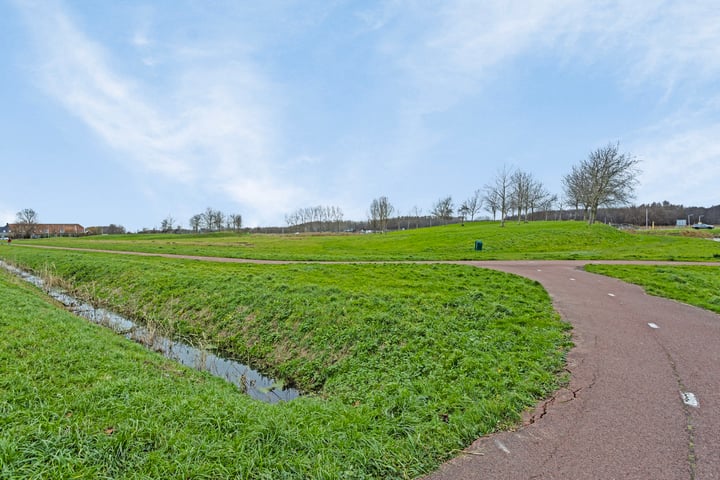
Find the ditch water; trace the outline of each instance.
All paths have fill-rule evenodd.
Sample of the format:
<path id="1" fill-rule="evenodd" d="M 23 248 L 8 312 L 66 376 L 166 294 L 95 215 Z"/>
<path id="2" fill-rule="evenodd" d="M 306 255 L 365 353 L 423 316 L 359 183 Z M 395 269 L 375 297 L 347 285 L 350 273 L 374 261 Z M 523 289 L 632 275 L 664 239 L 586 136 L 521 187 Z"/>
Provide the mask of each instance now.
<path id="1" fill-rule="evenodd" d="M 280 383 L 263 375 L 246 365 L 220 357 L 212 353 L 155 334 L 148 329 L 120 315 L 102 308 L 97 308 L 90 304 L 82 302 L 59 290 L 47 287 L 41 278 L 0 261 L 0 266 L 40 288 L 53 298 L 60 302 L 70 311 L 97 324 L 107 327 L 131 340 L 140 343 L 148 348 L 184 365 L 220 377 L 233 384 L 253 398 L 269 403 L 288 401 L 298 397 L 301 393 L 294 389 L 284 389 Z"/>

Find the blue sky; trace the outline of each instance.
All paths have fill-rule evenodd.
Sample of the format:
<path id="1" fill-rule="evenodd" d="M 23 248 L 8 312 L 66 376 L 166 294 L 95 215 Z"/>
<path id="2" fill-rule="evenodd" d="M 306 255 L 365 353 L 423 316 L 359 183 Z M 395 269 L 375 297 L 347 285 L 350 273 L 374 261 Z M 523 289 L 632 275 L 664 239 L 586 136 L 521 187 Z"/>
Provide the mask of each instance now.
<path id="1" fill-rule="evenodd" d="M 285 214 L 314 205 L 340 206 L 347 219 L 363 220 L 374 197 L 387 196 L 400 215 L 417 208 L 426 213 L 439 198 L 451 195 L 457 204 L 491 181 L 502 165 L 526 170 L 559 195 L 562 176 L 594 149 L 619 140 L 622 151 L 638 156 L 642 172 L 635 203 L 666 201 L 706 207 L 720 203 L 720 6 L 717 1 L 465 1 L 183 1 L 0 0 L 0 179 L 0 222 L 12 222 L 20 209 L 33 207 L 42 223 L 120 224 L 131 230 L 156 227 L 169 215 L 186 227 L 190 216 L 210 208 L 243 215 L 245 225 L 283 225 Z"/>

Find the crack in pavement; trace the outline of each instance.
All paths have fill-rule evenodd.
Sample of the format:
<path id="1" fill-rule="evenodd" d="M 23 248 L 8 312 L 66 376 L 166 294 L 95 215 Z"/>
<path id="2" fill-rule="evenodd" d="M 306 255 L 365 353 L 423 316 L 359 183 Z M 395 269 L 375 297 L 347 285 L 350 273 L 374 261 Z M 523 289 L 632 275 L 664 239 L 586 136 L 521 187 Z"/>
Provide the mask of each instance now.
<path id="1" fill-rule="evenodd" d="M 692 421 L 692 413 L 690 405 L 687 402 L 681 401 L 686 421 L 686 430 L 688 438 L 688 450 L 687 459 L 689 468 L 690 480 L 695 480 L 697 472 L 697 457 L 695 449 L 695 432 Z M 658 338 L 654 338 L 658 345 L 666 355 L 673 374 L 677 382 L 680 396 L 688 390 L 685 385 L 679 372 L 675 361 L 670 353 L 664 345 L 660 342 Z"/>

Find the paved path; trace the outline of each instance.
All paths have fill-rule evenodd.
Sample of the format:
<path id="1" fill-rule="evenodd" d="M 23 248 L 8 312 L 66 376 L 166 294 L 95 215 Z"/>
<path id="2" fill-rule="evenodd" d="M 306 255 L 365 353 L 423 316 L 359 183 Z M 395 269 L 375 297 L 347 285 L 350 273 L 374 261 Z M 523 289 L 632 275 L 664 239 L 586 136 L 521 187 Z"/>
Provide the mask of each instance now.
<path id="1" fill-rule="evenodd" d="M 489 261 L 485 262 L 417 262 L 422 263 L 461 263 L 518 274 L 540 282 L 549 293 L 558 312 L 573 325 L 573 340 L 576 346 L 568 354 L 569 385 L 538 406 L 535 412 L 527 415 L 523 426 L 516 431 L 499 433 L 481 438 L 463 453 L 426 478 L 430 480 L 509 479 L 691 479 L 720 479 L 720 315 L 673 301 L 647 295 L 641 288 L 611 278 L 584 272 L 580 261 Z M 199 260 L 259 263 L 291 263 L 203 257 L 185 257 Z M 595 263 L 644 263 L 680 265 L 676 262 L 625 262 L 591 261 Z M 174 255 L 140 254 L 153 256 L 178 257 Z"/>
<path id="2" fill-rule="evenodd" d="M 641 288 L 610 278 L 585 272 L 579 269 L 583 262 L 484 262 L 476 265 L 521 275 L 539 281 L 550 294 L 559 313 L 573 325 L 573 340 L 577 346 L 568 354 L 569 385 L 527 417 L 523 427 L 513 432 L 504 432 L 479 439 L 460 456 L 444 465 L 427 479 L 716 479 L 720 478 L 720 315 L 673 301 L 647 295 Z"/>

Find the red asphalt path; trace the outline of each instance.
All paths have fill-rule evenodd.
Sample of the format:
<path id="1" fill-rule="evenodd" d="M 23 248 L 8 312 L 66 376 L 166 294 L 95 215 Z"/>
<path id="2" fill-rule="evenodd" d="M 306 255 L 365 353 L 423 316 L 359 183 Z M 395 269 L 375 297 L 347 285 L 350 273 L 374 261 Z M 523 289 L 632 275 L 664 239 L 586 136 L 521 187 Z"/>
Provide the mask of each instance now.
<path id="1" fill-rule="evenodd" d="M 480 438 L 461 454 L 426 479 L 454 479 L 720 479 L 720 315 L 674 301 L 648 295 L 639 287 L 610 278 L 585 272 L 581 268 L 586 262 L 561 261 L 545 262 L 479 262 L 470 264 L 517 274 L 538 281 L 549 292 L 558 313 L 573 325 L 574 347 L 568 355 L 569 385 L 541 404 L 517 431 L 503 432 Z"/>

